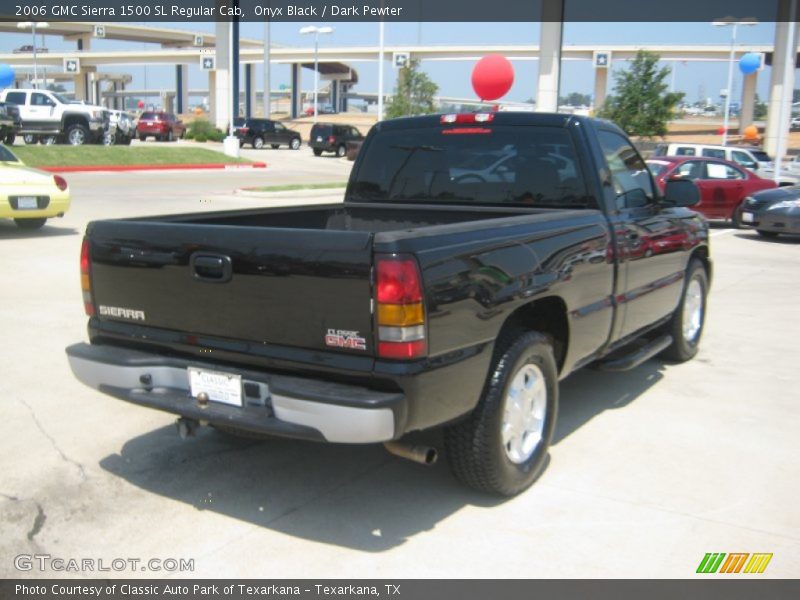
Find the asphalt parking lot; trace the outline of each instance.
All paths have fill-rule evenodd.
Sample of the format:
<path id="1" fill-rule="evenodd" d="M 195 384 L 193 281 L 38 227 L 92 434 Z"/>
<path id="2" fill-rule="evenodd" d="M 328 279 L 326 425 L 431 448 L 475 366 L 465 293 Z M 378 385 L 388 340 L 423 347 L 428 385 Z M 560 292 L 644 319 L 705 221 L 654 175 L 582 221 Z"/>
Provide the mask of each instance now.
<path id="1" fill-rule="evenodd" d="M 66 558 L 194 559 L 194 572 L 169 574 L 198 577 L 557 577 L 690 578 L 706 552 L 765 552 L 775 554 L 763 577 L 798 577 L 800 561 L 800 428 L 798 355 L 800 279 L 800 239 L 762 240 L 753 232 L 714 228 L 711 246 L 716 268 L 702 349 L 696 360 L 678 367 L 653 360 L 628 373 L 579 372 L 562 383 L 560 419 L 548 467 L 533 489 L 504 502 L 462 489 L 442 462 L 430 469 L 391 456 L 378 446 L 331 446 L 285 440 L 241 441 L 207 430 L 184 442 L 176 435 L 172 416 L 119 402 L 83 387 L 70 374 L 63 348 L 86 337 L 78 270 L 81 235 L 89 219 L 258 206 L 258 200 L 228 196 L 238 186 L 346 180 L 350 164 L 334 158 L 316 159 L 305 149 L 258 152 L 271 166 L 265 171 L 70 175 L 73 209 L 38 232 L 23 232 L 0 220 L 0 317 L 2 321 L 0 455 L 0 576 L 63 577 L 61 571 L 17 571 L 13 558 L 24 553 Z M 135 577 L 165 574 L 127 569 L 110 575 Z"/>

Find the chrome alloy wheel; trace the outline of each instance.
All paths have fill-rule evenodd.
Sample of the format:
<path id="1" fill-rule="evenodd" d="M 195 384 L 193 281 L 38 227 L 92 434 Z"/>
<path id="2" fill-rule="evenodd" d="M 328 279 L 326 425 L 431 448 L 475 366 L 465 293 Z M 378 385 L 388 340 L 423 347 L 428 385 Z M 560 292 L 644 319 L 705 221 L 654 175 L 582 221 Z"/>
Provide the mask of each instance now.
<path id="1" fill-rule="evenodd" d="M 682 333 L 685 341 L 691 343 L 695 341 L 702 327 L 704 314 L 702 283 L 694 277 L 688 284 L 686 291 L 683 305 L 682 324 Z"/>
<path id="2" fill-rule="evenodd" d="M 537 365 L 529 363 L 524 365 L 518 370 L 510 384 L 505 398 L 501 433 L 504 450 L 510 461 L 516 464 L 524 463 L 531 457 L 542 438 L 545 422 L 547 403 L 547 388 L 544 374 Z"/>

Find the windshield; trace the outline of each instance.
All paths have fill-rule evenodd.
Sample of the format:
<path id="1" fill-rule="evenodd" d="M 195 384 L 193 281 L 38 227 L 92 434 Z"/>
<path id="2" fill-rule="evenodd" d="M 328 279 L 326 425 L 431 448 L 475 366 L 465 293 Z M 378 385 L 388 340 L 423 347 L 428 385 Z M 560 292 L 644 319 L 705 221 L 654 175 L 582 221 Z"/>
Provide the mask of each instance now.
<path id="1" fill-rule="evenodd" d="M 52 95 L 59 103 L 64 104 L 68 104 L 71 102 L 63 96 L 59 94 L 54 92 L 50 92 Z"/>
<path id="2" fill-rule="evenodd" d="M 772 160 L 770 156 L 764 151 L 758 150 L 750 150 L 751 154 L 754 156 L 757 161 L 762 162 L 771 162 Z"/>
<path id="3" fill-rule="evenodd" d="M 542 127 L 467 127 L 463 128 L 448 128 L 414 129 L 381 133 L 373 137 L 353 178 L 350 191 L 351 200 L 381 202 L 479 204 L 513 204 L 549 207 L 586 207 L 589 203 L 571 138 L 565 129 Z"/>
<path id="4" fill-rule="evenodd" d="M 0 162 L 18 162 L 18 158 L 10 151 L 4 145 L 0 144 Z"/>
<path id="5" fill-rule="evenodd" d="M 654 177 L 658 177 L 666 170 L 670 163 L 659 161 L 647 161 L 648 168 Z"/>

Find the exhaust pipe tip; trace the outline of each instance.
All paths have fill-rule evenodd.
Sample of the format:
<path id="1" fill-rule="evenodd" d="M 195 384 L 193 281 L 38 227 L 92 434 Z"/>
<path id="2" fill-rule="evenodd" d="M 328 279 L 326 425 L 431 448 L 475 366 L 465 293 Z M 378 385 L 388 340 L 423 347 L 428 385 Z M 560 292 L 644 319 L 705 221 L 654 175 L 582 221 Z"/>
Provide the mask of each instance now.
<path id="1" fill-rule="evenodd" d="M 421 464 L 428 466 L 434 465 L 438 459 L 438 450 L 434 447 L 423 445 L 415 445 L 398 442 L 385 442 L 384 445 L 387 451 L 399 457 Z"/>

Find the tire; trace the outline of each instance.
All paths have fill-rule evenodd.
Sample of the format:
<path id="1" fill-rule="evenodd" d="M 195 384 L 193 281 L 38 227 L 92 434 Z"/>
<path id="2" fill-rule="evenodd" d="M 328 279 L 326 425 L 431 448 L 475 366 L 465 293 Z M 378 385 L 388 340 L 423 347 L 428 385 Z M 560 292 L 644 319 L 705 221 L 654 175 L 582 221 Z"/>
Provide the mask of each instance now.
<path id="1" fill-rule="evenodd" d="M 301 146 L 301 140 L 297 138 L 293 138 L 290 143 L 290 148 L 293 150 L 299 150 Z"/>
<path id="2" fill-rule="evenodd" d="M 83 145 L 88 142 L 90 137 L 88 128 L 81 124 L 72 124 L 66 130 L 66 137 L 68 145 L 77 146 Z"/>
<path id="3" fill-rule="evenodd" d="M 41 218 L 19 219 L 14 219 L 17 226 L 22 229 L 28 230 L 41 229 L 45 224 L 48 218 Z"/>
<path id="4" fill-rule="evenodd" d="M 777 238 L 779 234 L 778 232 L 769 231 L 761 230 L 756 230 L 759 235 L 765 238 L 772 239 Z"/>
<path id="5" fill-rule="evenodd" d="M 57 136 L 53 135 L 48 135 L 40 137 L 39 142 L 42 145 L 55 145 L 58 141 Z"/>
<path id="6" fill-rule="evenodd" d="M 472 488 L 498 496 L 512 496 L 528 488 L 539 476 L 546 465 L 548 450 L 555 428 L 558 404 L 558 387 L 557 370 L 552 344 L 548 337 L 536 332 L 515 330 L 498 340 L 491 369 L 479 403 L 467 419 L 447 428 L 444 434 L 446 452 L 451 469 L 458 480 Z M 528 388 L 530 381 L 532 385 L 533 398 L 521 399 L 530 405 L 513 411 L 513 397 L 521 397 L 512 391 Z M 514 412 L 521 418 L 532 419 L 528 424 L 519 423 L 518 435 L 514 435 Z"/>
<path id="7" fill-rule="evenodd" d="M 320 149 L 313 149 L 313 154 L 318 157 L 322 155 L 322 150 Z"/>
<path id="8" fill-rule="evenodd" d="M 109 133 L 105 133 L 103 137 L 102 144 L 105 146 L 111 146 L 116 144 L 116 134 Z"/>
<path id="9" fill-rule="evenodd" d="M 132 137 L 128 136 L 126 136 L 121 143 L 124 145 L 128 146 L 130 145 L 132 141 Z"/>
<path id="10" fill-rule="evenodd" d="M 336 156 L 340 158 L 344 157 L 346 154 L 346 147 L 343 145 L 339 145 L 336 150 Z"/>
<path id="11" fill-rule="evenodd" d="M 280 144 L 271 144 L 271 148 L 274 149 L 278 149 L 280 146 Z"/>
<path id="12" fill-rule="evenodd" d="M 147 136 L 139 135 L 139 141 L 141 142 L 145 142 Z"/>
<path id="13" fill-rule="evenodd" d="M 16 135 L 13 133 L 11 133 L 6 135 L 3 141 L 4 141 L 5 145 L 9 146 L 13 145 L 16 139 Z"/>
<path id="14" fill-rule="evenodd" d="M 665 359 L 676 362 L 685 362 L 693 358 L 697 354 L 705 322 L 707 301 L 708 279 L 705 267 L 702 262 L 696 259 L 692 259 L 687 268 L 683 289 L 680 302 L 667 325 L 667 330 L 673 338 L 673 343 L 661 354 Z"/>
<path id="15" fill-rule="evenodd" d="M 173 142 L 175 138 L 174 139 L 174 134 L 171 128 L 167 134 L 166 139 L 167 142 Z"/>
<path id="16" fill-rule="evenodd" d="M 30 145 L 37 144 L 38 142 L 38 136 L 37 136 L 33 134 L 24 134 L 23 136 L 23 140 L 25 144 Z"/>
<path id="17" fill-rule="evenodd" d="M 254 136 L 252 143 L 252 147 L 255 149 L 262 149 L 264 145 L 264 141 L 262 137 L 258 136 L 256 136 L 255 138 Z"/>

